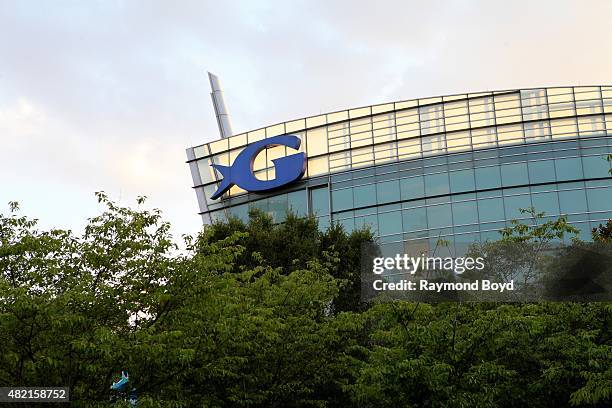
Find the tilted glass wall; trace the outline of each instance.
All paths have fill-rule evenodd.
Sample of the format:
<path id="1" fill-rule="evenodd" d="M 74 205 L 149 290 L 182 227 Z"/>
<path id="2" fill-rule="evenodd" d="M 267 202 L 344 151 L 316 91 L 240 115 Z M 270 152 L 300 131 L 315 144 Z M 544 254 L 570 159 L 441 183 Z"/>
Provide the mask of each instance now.
<path id="1" fill-rule="evenodd" d="M 280 221 L 289 207 L 299 214 L 313 213 L 319 215 L 322 226 L 337 221 L 349 230 L 368 223 L 384 241 L 427 240 L 448 237 L 463 241 L 492 237 L 509 219 L 522 217 L 517 209 L 533 206 L 551 216 L 566 214 L 584 234 L 601 220 L 612 218 L 612 190 L 605 156 L 611 151 L 608 133 L 612 133 L 612 87 L 593 86 L 520 90 L 449 96 L 392 103 L 344 111 L 283 123 L 214 142 L 188 150 L 202 214 L 208 221 L 233 215 L 245 218 L 249 206 L 259 207 Z M 285 133 L 295 134 L 302 138 L 301 150 L 308 154 L 308 169 L 304 179 L 279 192 L 266 196 L 243 192 L 236 186 L 218 201 L 210 200 L 219 176 L 212 170 L 211 163 L 230 164 L 247 143 Z M 257 177 L 264 180 L 275 178 L 271 160 L 288 153 L 283 146 L 264 150 L 256 159 L 254 169 Z"/>

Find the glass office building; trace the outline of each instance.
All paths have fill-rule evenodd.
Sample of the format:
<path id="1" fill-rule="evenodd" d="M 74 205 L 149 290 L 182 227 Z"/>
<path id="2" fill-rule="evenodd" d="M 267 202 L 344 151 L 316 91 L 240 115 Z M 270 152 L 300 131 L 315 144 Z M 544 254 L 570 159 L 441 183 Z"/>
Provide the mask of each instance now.
<path id="1" fill-rule="evenodd" d="M 383 243 L 405 244 L 415 242 L 431 245 L 440 238 L 454 244 L 499 238 L 499 229 L 509 225 L 509 220 L 525 218 L 518 210 L 532 206 L 553 219 L 564 213 L 570 222 L 580 230 L 582 239 L 589 239 L 591 228 L 612 218 L 612 181 L 606 156 L 612 152 L 612 86 L 543 88 L 462 94 L 396 102 L 340 111 L 281 123 L 187 149 L 188 159 L 204 224 L 235 216 L 246 220 L 249 207 L 260 208 L 280 222 L 289 208 L 299 215 L 314 214 L 323 228 L 332 223 L 341 223 L 348 231 L 368 224 Z M 210 199 L 221 177 L 210 164 L 230 165 L 247 143 L 283 134 L 297 135 L 302 141 L 300 149 L 307 154 L 307 171 L 301 180 L 266 194 L 249 193 L 235 186 L 217 200 Z M 275 177 L 271 160 L 296 152 L 283 146 L 263 150 L 255 159 L 253 171 L 258 179 L 269 180 Z"/>

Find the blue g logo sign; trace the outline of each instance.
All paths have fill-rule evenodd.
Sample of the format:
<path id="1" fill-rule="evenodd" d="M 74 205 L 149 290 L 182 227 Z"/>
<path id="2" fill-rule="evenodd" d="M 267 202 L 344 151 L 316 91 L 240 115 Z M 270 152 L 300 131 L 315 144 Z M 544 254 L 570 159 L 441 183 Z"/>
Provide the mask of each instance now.
<path id="1" fill-rule="evenodd" d="M 286 146 L 298 150 L 301 144 L 301 139 L 293 135 L 282 135 L 273 137 L 252 143 L 242 150 L 231 166 L 226 166 L 215 164 L 211 165 L 222 174 L 223 178 L 217 190 L 210 198 L 217 199 L 234 185 L 236 185 L 245 190 L 251 192 L 258 192 L 270 190 L 280 187 L 297 180 L 301 178 L 305 172 L 306 168 L 306 156 L 303 152 L 272 160 L 273 161 L 276 175 L 275 179 L 266 181 L 257 179 L 254 174 L 253 169 L 254 160 L 259 153 L 267 147 L 278 146 Z"/>

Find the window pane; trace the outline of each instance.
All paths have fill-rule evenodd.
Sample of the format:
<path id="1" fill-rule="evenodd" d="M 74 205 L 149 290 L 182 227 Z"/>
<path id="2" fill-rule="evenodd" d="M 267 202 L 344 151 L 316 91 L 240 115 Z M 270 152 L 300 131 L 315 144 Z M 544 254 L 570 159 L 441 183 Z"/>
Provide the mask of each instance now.
<path id="1" fill-rule="evenodd" d="M 313 156 L 327 153 L 327 135 L 325 126 L 320 128 L 312 129 L 308 130 L 306 135 L 307 141 L 307 150 L 308 156 Z"/>
<path id="2" fill-rule="evenodd" d="M 317 215 L 321 216 L 329 214 L 329 202 L 328 191 L 327 186 L 323 188 L 317 188 L 311 190 L 311 213 Z"/>
<path id="3" fill-rule="evenodd" d="M 376 184 L 378 203 L 380 204 L 400 200 L 400 191 L 399 180 L 390 180 L 392 181 L 380 182 Z"/>
<path id="4" fill-rule="evenodd" d="M 465 169 L 467 170 L 454 171 L 449 173 L 450 178 L 451 192 L 456 193 L 458 192 L 471 191 L 475 190 L 474 171 L 471 169 Z"/>
<path id="5" fill-rule="evenodd" d="M 332 190 L 332 203 L 333 211 L 340 211 L 348 209 L 353 208 L 353 192 L 352 188 L 347 188 L 339 190 Z"/>
<path id="6" fill-rule="evenodd" d="M 532 194 L 532 204 L 536 211 L 537 212 L 544 212 L 548 216 L 558 215 L 560 213 L 557 192 L 547 192 L 543 193 Z"/>
<path id="7" fill-rule="evenodd" d="M 270 197 L 268 199 L 269 204 L 268 213 L 272 218 L 276 222 L 281 222 L 285 219 L 288 208 L 287 194 L 281 194 L 276 196 Z"/>
<path id="8" fill-rule="evenodd" d="M 402 232 L 402 211 L 393 211 L 395 212 L 382 213 L 378 215 L 379 229 L 380 235 L 386 235 L 400 233 Z"/>
<path id="9" fill-rule="evenodd" d="M 403 217 L 403 223 L 405 231 L 411 231 L 422 230 L 427 229 L 427 221 L 426 210 L 424 206 L 419 208 L 405 209 L 402 211 Z"/>
<path id="10" fill-rule="evenodd" d="M 529 216 L 528 214 L 521 214 L 520 209 L 529 209 L 532 205 L 531 200 L 529 195 L 520 195 L 516 196 L 504 197 L 505 215 L 507 220 L 525 218 Z"/>
<path id="11" fill-rule="evenodd" d="M 487 222 L 504 220 L 504 209 L 503 202 L 502 198 L 496 198 L 492 199 L 484 199 L 478 200 L 478 207 L 480 222 Z"/>
<path id="12" fill-rule="evenodd" d="M 609 164 L 606 160 L 604 156 L 588 156 L 586 157 L 582 157 L 582 161 L 586 178 L 600 178 L 609 176 Z"/>
<path id="13" fill-rule="evenodd" d="M 355 207 L 371 206 L 376 204 L 376 188 L 375 184 L 370 184 L 368 185 L 358 186 L 353 188 L 353 194 Z"/>
<path id="14" fill-rule="evenodd" d="M 556 179 L 555 173 L 554 162 L 552 161 L 532 161 L 528 162 L 529 174 L 530 183 L 537 183 L 554 182 Z"/>
<path id="15" fill-rule="evenodd" d="M 514 163 L 512 164 L 506 164 L 501 166 L 501 171 L 503 186 L 510 186 L 515 185 L 528 184 L 528 178 L 527 163 Z"/>
<path id="16" fill-rule="evenodd" d="M 302 217 L 307 215 L 307 194 L 306 190 L 302 190 L 298 191 L 287 193 L 288 204 L 288 208 L 296 215 Z"/>
<path id="17" fill-rule="evenodd" d="M 439 205 L 431 206 L 427 208 L 427 217 L 429 228 L 438 228 L 452 225 L 452 219 L 451 204 L 445 204 L 443 205 Z"/>
<path id="18" fill-rule="evenodd" d="M 229 210 L 231 216 L 236 217 L 244 222 L 248 222 L 248 205 L 246 204 L 242 204 L 244 205 L 240 205 L 232 207 Z"/>
<path id="19" fill-rule="evenodd" d="M 574 190 L 572 191 L 559 191 L 559 197 L 560 207 L 561 213 L 567 214 L 572 213 L 587 212 L 587 205 L 586 198 L 584 190 Z"/>
<path id="20" fill-rule="evenodd" d="M 411 178 L 405 178 L 400 180 L 401 199 L 406 200 L 415 199 L 424 197 L 424 186 L 423 177 L 413 177 Z"/>
<path id="21" fill-rule="evenodd" d="M 436 174 L 428 175 L 424 176 L 425 182 L 426 196 L 438 195 L 449 194 L 449 184 L 448 177 L 447 173 Z"/>
<path id="22" fill-rule="evenodd" d="M 336 222 L 342 225 L 344 229 L 344 231 L 350 234 L 355 228 L 355 222 L 353 217 L 352 217 L 340 220 Z"/>
<path id="23" fill-rule="evenodd" d="M 600 188 L 596 189 L 588 189 L 587 193 L 589 209 L 591 211 L 607 211 L 612 210 L 612 188 Z"/>
<path id="24" fill-rule="evenodd" d="M 475 171 L 476 185 L 477 189 L 481 189 L 498 188 L 501 186 L 501 179 L 499 169 L 496 165 L 492 167 L 478 168 Z"/>
<path id="25" fill-rule="evenodd" d="M 355 219 L 355 228 L 359 228 L 366 227 L 370 228 L 372 232 L 377 233 L 378 231 L 378 227 L 377 216 L 378 215 L 374 214 L 372 215 L 357 217 Z"/>
<path id="26" fill-rule="evenodd" d="M 471 201 L 467 202 L 460 202 L 452 204 L 453 215 L 454 225 L 473 224 L 478 222 L 478 217 L 477 206 L 475 201 Z"/>
<path id="27" fill-rule="evenodd" d="M 554 159 L 556 171 L 558 181 L 574 180 L 583 178 L 582 169 L 581 159 L 577 157 L 575 158 Z"/>

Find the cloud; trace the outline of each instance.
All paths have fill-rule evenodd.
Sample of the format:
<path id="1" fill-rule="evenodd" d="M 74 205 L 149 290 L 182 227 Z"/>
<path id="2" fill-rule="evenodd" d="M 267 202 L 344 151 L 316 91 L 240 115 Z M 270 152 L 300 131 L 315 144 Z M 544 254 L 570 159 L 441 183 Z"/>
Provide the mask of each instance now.
<path id="1" fill-rule="evenodd" d="M 612 3 L 605 1 L 521 1 L 505 2 L 477 1 L 367 1 L 277 1 L 239 2 L 183 1 L 171 4 L 161 1 L 52 2 L 36 1 L 0 2 L 0 140 L 2 144 L 0 172 L 11 175 L 0 193 L 0 203 L 17 198 L 30 201 L 23 206 L 53 223 L 77 228 L 96 206 L 92 192 L 103 189 L 126 203 L 138 195 L 151 196 L 151 204 L 164 210 L 179 232 L 196 232 L 200 224 L 184 148 L 217 139 L 217 129 L 210 101 L 206 69 L 220 75 L 236 132 L 315 114 L 388 101 L 471 91 L 566 84 L 595 84 L 608 82 L 612 66 L 612 44 L 607 40 L 607 17 L 612 14 Z"/>

